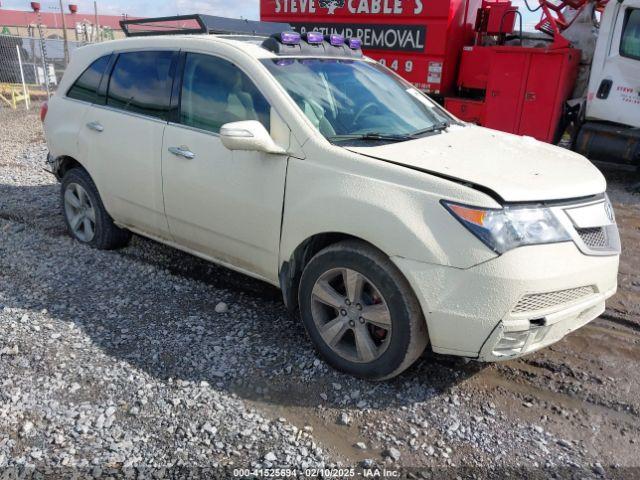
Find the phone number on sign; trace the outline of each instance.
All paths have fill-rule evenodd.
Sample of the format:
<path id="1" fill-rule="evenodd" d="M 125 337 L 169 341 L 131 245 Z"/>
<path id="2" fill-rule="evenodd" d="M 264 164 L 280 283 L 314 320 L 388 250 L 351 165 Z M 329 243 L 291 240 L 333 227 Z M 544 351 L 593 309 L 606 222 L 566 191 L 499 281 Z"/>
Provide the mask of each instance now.
<path id="1" fill-rule="evenodd" d="M 354 477 L 356 472 L 354 468 L 334 469 L 320 469 L 312 468 L 303 470 L 275 468 L 276 469 L 233 469 L 233 476 L 241 478 L 285 478 L 303 476 L 313 478 L 319 477 L 326 478 L 345 478 Z"/>

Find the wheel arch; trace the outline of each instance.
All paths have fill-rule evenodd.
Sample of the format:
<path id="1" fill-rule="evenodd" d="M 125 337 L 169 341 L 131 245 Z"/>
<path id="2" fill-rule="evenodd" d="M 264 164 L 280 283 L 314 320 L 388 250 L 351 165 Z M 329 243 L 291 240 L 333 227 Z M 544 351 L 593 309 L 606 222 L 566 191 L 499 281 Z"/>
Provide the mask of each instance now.
<path id="1" fill-rule="evenodd" d="M 73 168 L 81 168 L 88 172 L 88 171 L 79 161 L 72 157 L 67 155 L 63 155 L 56 158 L 53 163 L 53 173 L 58 180 L 61 180 L 67 172 Z"/>
<path id="2" fill-rule="evenodd" d="M 331 245 L 347 240 L 355 240 L 368 245 L 378 250 L 386 255 L 384 251 L 377 246 L 366 240 L 354 235 L 342 232 L 333 231 L 314 234 L 303 241 L 295 248 L 289 259 L 284 261 L 281 266 L 279 272 L 279 281 L 283 296 L 284 303 L 291 314 L 295 314 L 298 307 L 298 297 L 299 285 L 303 270 L 308 263 L 318 252 Z"/>
<path id="3" fill-rule="evenodd" d="M 91 171 L 82 162 L 71 156 L 67 155 L 61 155 L 54 160 L 52 170 L 57 179 L 61 181 L 67 172 L 74 168 L 79 168 L 83 170 L 88 174 L 95 186 L 102 201 L 104 202 L 104 198 L 101 186 L 99 185 Z"/>

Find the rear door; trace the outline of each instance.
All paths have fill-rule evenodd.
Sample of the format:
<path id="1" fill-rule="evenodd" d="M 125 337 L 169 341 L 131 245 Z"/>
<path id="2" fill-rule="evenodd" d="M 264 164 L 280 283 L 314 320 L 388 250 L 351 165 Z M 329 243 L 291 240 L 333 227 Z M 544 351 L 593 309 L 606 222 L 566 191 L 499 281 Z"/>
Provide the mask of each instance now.
<path id="1" fill-rule="evenodd" d="M 587 102 L 587 118 L 613 122 L 640 128 L 640 117 L 638 113 L 640 108 L 640 0 L 627 0 L 623 2 L 609 2 L 603 16 L 592 67 Z"/>
<path id="2" fill-rule="evenodd" d="M 62 155 L 69 155 L 79 160 L 88 168 L 86 150 L 86 145 L 78 142 L 78 136 L 82 129 L 87 111 L 93 103 L 99 101 L 98 92 L 102 79 L 110 64 L 112 55 L 109 53 L 93 61 L 80 75 L 66 93 L 59 92 L 49 100 L 49 113 L 46 118 L 44 126 L 46 131 L 49 149 L 55 156 Z"/>
<path id="3" fill-rule="evenodd" d="M 277 278 L 280 231 L 287 160 L 287 156 L 244 151 L 230 151 L 223 146 L 219 135 L 220 127 L 229 121 L 258 120 L 270 131 L 274 110 L 250 78 L 236 65 L 227 59 L 202 53 L 187 53 L 183 55 L 184 70 L 180 91 L 180 102 L 175 120 L 166 127 L 162 152 L 162 162 L 165 209 L 172 236 L 176 242 L 204 255 L 274 282 Z"/>
<path id="4" fill-rule="evenodd" d="M 174 68 L 178 53 L 174 51 L 133 51 L 119 53 L 113 65 L 110 78 L 105 87 L 105 98 L 102 105 L 96 104 L 89 109 L 85 117 L 80 140 L 86 147 L 92 174 L 108 212 L 119 223 L 155 236 L 169 238 L 168 226 L 164 212 L 162 189 L 161 153 L 164 130 L 167 123 Z"/>

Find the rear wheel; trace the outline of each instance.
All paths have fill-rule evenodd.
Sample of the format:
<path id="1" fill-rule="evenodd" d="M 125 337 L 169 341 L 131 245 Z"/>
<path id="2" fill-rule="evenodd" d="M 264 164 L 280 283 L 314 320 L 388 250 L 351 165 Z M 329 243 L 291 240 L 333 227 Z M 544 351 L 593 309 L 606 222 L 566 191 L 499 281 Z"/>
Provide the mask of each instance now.
<path id="1" fill-rule="evenodd" d="M 80 242 L 99 249 L 115 249 L 126 245 L 130 239 L 131 235 L 128 231 L 117 227 L 105 209 L 95 185 L 88 173 L 83 168 L 74 168 L 66 172 L 62 180 L 61 192 L 63 213 L 70 235 Z"/>
<path id="2" fill-rule="evenodd" d="M 422 353 L 428 342 L 426 326 L 420 307 L 407 281 L 386 255 L 362 242 L 354 241 L 345 241 L 329 247 L 316 254 L 304 269 L 299 292 L 299 303 L 303 322 L 316 349 L 333 367 L 359 377 L 379 380 L 393 377 L 409 367 Z"/>

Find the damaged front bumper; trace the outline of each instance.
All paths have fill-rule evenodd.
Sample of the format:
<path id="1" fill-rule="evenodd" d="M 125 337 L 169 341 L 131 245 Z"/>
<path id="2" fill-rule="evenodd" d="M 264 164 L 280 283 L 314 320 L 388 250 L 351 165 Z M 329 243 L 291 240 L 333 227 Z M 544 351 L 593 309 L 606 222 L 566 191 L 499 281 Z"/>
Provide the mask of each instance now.
<path id="1" fill-rule="evenodd" d="M 597 294 L 585 301 L 559 311 L 542 316 L 533 321 L 522 319 L 525 321 L 509 323 L 500 322 L 486 341 L 481 350 L 478 360 L 491 362 L 511 359 L 535 352 L 560 340 L 568 334 L 582 327 L 602 314 L 605 310 L 605 300 L 613 295 L 617 289 L 614 288 L 608 291 Z"/>
<path id="2" fill-rule="evenodd" d="M 393 256 L 394 262 L 410 282 L 422 307 L 427 324 L 432 348 L 435 353 L 460 356 L 487 361 L 505 360 L 529 353 L 551 344 L 597 317 L 604 311 L 604 301 L 616 292 L 619 255 L 591 256 L 583 254 L 572 241 L 559 243 L 523 247 L 512 250 L 496 258 L 467 269 L 423 263 Z"/>

